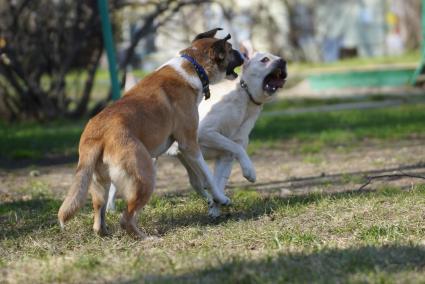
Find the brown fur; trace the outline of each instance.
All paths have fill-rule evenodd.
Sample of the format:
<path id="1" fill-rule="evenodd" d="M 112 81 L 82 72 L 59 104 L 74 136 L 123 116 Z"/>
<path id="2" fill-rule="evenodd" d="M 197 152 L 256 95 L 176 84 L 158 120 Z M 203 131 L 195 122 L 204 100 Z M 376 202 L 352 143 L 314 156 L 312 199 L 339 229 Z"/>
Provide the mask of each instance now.
<path id="1" fill-rule="evenodd" d="M 120 222 L 123 229 L 136 236 L 143 236 L 136 225 L 136 214 L 148 201 L 154 189 L 155 181 L 155 170 L 151 158 L 160 146 L 166 144 L 168 140 L 177 140 L 181 148 L 194 157 L 200 153 L 197 138 L 198 115 L 197 108 L 198 92 L 171 67 L 165 66 L 146 77 L 130 90 L 119 100 L 105 109 L 89 121 L 80 139 L 79 152 L 79 160 L 74 181 L 58 213 L 58 217 L 62 227 L 83 204 L 89 190 L 92 196 L 94 215 L 94 222 L 93 229 L 100 234 L 106 233 L 105 214 L 105 204 L 107 199 L 109 187 L 112 181 L 119 190 L 123 191 L 127 204 Z M 183 51 L 193 57 L 203 66 L 210 77 L 216 76 L 224 72 L 228 62 L 231 46 L 227 43 L 217 44 L 220 40 L 213 38 L 203 38 L 193 42 L 192 47 Z M 182 66 L 188 73 L 195 74 L 194 69 L 188 61 Z M 224 56 L 224 60 L 218 59 Z"/>

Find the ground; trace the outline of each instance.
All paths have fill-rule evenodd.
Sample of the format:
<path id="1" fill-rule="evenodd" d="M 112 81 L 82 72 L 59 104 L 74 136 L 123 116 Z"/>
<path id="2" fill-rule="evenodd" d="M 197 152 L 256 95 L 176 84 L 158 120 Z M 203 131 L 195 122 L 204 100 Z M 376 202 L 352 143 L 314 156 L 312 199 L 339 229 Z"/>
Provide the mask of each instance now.
<path id="1" fill-rule="evenodd" d="M 44 283 L 48 282 L 87 283 L 193 282 L 200 283 L 272 283 L 281 282 L 392 283 L 425 281 L 425 191 L 424 180 L 415 178 L 386 179 L 374 181 L 363 189 L 359 189 L 367 180 L 366 176 L 405 172 L 425 176 L 425 105 L 418 103 L 374 109 L 317 112 L 317 107 L 342 103 L 338 100 L 320 101 L 300 100 L 275 103 L 266 108 L 266 113 L 257 123 L 249 149 L 257 172 L 257 183 L 251 184 L 242 177 L 239 166 L 235 163 L 228 190 L 234 204 L 217 220 L 208 219 L 206 206 L 190 188 L 184 170 L 174 158 L 160 157 L 155 195 L 140 215 L 139 225 L 152 239 L 134 240 L 121 231 L 118 224 L 119 212 L 125 204 L 118 200 L 118 212 L 107 214 L 110 235 L 98 238 L 92 231 L 92 211 L 89 204 L 61 231 L 57 225 L 56 213 L 72 179 L 75 163 L 75 148 L 83 122 L 55 122 L 39 128 L 26 124 L 2 129 L 0 171 L 0 283 Z M 312 107 L 311 111 L 281 115 L 282 110 Z"/>

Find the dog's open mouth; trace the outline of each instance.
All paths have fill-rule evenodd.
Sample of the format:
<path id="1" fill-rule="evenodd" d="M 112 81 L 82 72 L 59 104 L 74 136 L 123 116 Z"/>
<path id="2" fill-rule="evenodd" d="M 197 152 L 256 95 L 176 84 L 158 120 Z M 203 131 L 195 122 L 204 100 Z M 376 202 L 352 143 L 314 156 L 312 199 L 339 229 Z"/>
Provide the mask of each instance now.
<path id="1" fill-rule="evenodd" d="M 233 80 L 237 78 L 238 76 L 238 74 L 233 70 L 235 69 L 230 70 L 229 68 L 226 72 L 226 79 L 231 80 Z"/>
<path id="2" fill-rule="evenodd" d="M 270 94 L 271 94 L 275 93 L 278 89 L 283 87 L 286 81 L 287 75 L 285 68 L 286 67 L 280 66 L 278 66 L 275 68 L 264 78 L 263 83 L 263 90 L 264 90 Z"/>
<path id="3" fill-rule="evenodd" d="M 235 69 L 243 64 L 244 60 L 239 52 L 235 50 L 233 50 L 233 55 L 234 59 L 228 65 L 226 71 L 226 79 L 231 80 L 237 79 L 238 75 L 235 71 Z"/>

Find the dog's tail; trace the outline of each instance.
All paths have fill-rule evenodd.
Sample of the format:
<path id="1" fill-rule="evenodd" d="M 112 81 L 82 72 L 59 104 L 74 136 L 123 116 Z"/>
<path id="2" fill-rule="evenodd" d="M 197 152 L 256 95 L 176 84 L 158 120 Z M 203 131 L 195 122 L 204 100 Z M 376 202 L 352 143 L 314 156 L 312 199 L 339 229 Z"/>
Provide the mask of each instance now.
<path id="1" fill-rule="evenodd" d="M 65 199 L 62 204 L 58 212 L 58 218 L 61 228 L 63 228 L 66 221 L 73 217 L 77 210 L 83 206 L 86 199 L 89 187 L 96 164 L 99 157 L 102 149 L 102 145 L 94 145 L 96 146 L 91 146 L 90 150 L 88 150 L 86 155 L 82 155 L 82 152 L 80 148 L 80 156 L 78 165 L 74 179 L 72 184 Z"/>

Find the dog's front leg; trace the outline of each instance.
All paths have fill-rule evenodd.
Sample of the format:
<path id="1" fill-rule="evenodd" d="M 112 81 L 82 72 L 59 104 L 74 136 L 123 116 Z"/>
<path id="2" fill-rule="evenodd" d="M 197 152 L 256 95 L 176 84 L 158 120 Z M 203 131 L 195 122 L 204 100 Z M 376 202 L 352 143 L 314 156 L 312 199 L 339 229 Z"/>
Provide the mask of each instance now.
<path id="1" fill-rule="evenodd" d="M 212 197 L 207 190 L 207 183 L 203 178 L 202 176 L 198 176 L 187 162 L 184 157 L 180 152 L 177 156 L 182 163 L 186 169 L 189 177 L 190 183 L 197 193 L 201 195 L 207 201 L 208 205 L 208 215 L 213 218 L 216 218 L 220 216 L 220 205 L 214 201 Z"/>
<path id="2" fill-rule="evenodd" d="M 234 155 L 238 160 L 240 164 L 244 177 L 251 182 L 255 182 L 256 178 L 256 175 L 254 167 L 248 155 L 243 147 L 239 144 L 235 142 L 224 136 L 216 131 L 206 131 L 200 134 L 200 143 L 204 146 L 210 148 L 227 151 Z"/>
<path id="3" fill-rule="evenodd" d="M 179 148 L 184 159 L 197 176 L 202 177 L 207 183 L 208 187 L 211 191 L 214 201 L 221 205 L 230 205 L 230 199 L 222 192 L 218 188 L 214 180 L 213 175 L 208 167 L 208 166 L 203 157 L 198 145 L 196 144 L 190 147 L 179 142 Z"/>
<path id="4" fill-rule="evenodd" d="M 202 176 L 198 176 L 192 168 L 190 164 L 186 161 L 182 153 L 180 152 L 176 154 L 176 155 L 179 160 L 185 168 L 187 172 L 189 179 L 191 185 L 199 195 L 207 200 L 208 204 L 212 204 L 213 203 L 213 199 L 206 189 L 207 189 L 206 181 L 204 180 Z"/>

